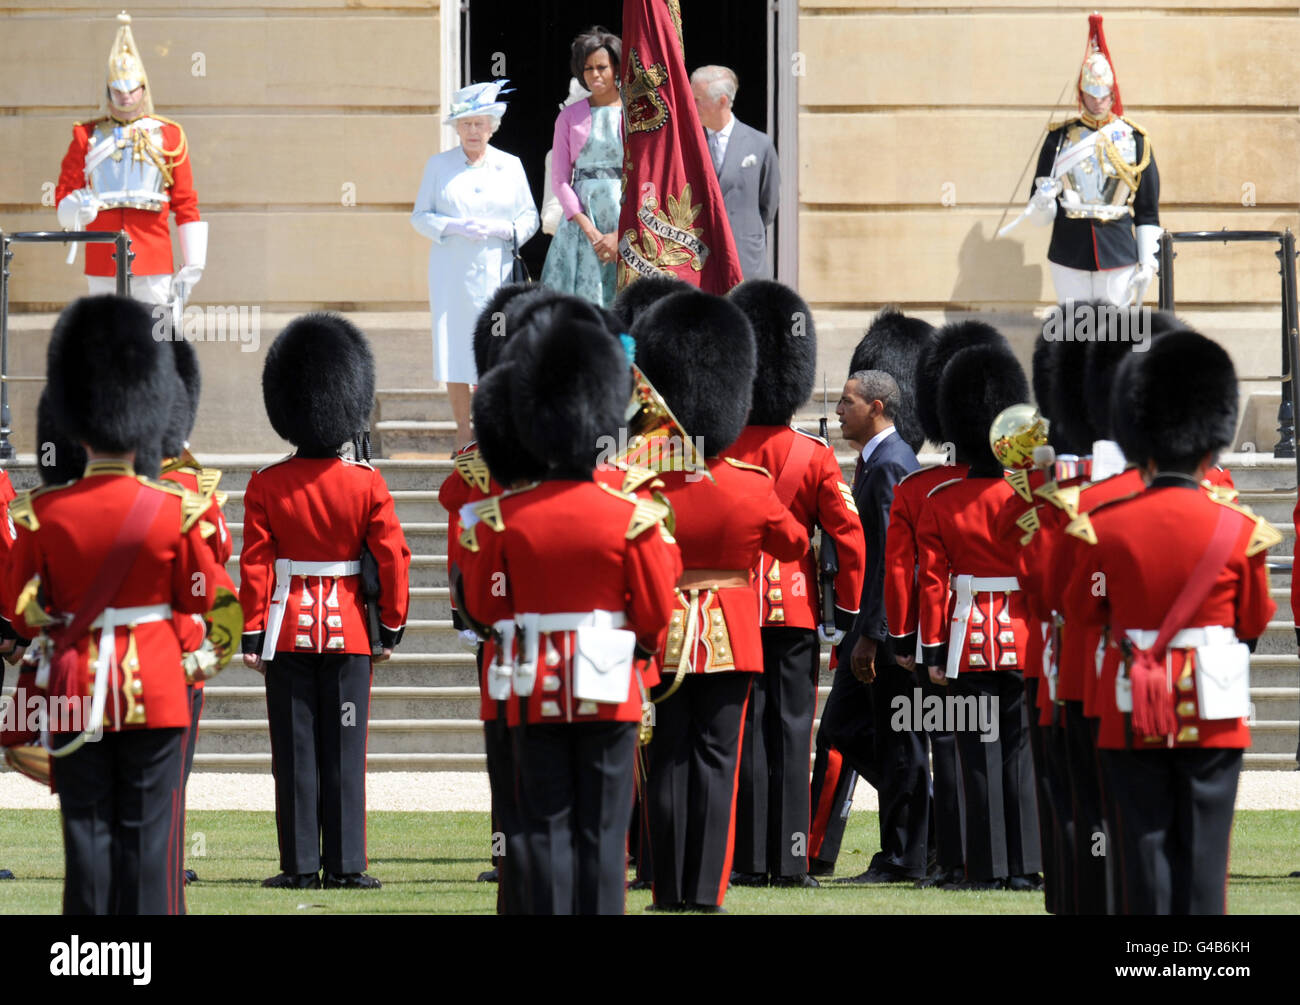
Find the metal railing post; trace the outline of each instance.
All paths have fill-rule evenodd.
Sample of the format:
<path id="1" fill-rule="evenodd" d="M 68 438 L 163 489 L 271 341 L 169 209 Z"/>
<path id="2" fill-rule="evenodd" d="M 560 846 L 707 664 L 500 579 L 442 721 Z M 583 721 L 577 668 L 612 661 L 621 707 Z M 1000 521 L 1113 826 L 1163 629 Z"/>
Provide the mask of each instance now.
<path id="1" fill-rule="evenodd" d="M 11 429 L 11 418 L 9 398 L 8 367 L 8 345 L 9 263 L 13 254 L 10 247 L 10 237 L 0 232 L 0 461 L 8 461 L 14 459 L 16 452 L 10 441 Z"/>
<path id="2" fill-rule="evenodd" d="M 1295 234 L 1288 228 L 1280 237 L 1278 256 L 1280 264 L 1282 307 L 1282 342 L 1284 366 L 1282 393 L 1282 405 L 1279 409 L 1280 430 L 1284 441 L 1279 447 L 1287 448 L 1287 453 L 1275 448 L 1275 456 L 1297 457 L 1297 485 L 1300 486 L 1300 463 L 1295 444 L 1295 417 L 1300 414 L 1300 389 L 1296 382 L 1297 360 L 1300 355 L 1300 339 L 1297 329 L 1300 324 L 1297 307 L 1296 247 Z"/>
<path id="3" fill-rule="evenodd" d="M 1173 261 L 1176 256 L 1173 247 L 1173 237 L 1169 231 L 1162 231 L 1160 239 L 1160 258 L 1158 274 L 1158 309 L 1172 311 L 1174 308 L 1174 286 Z"/>

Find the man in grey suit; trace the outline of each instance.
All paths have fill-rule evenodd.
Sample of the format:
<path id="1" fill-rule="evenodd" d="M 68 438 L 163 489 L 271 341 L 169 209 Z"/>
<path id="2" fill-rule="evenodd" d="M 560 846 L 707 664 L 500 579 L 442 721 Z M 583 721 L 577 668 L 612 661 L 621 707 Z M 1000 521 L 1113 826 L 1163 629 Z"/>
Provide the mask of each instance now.
<path id="1" fill-rule="evenodd" d="M 767 252 L 767 229 L 772 223 L 778 210 L 780 181 L 777 153 L 766 135 L 740 122 L 731 112 L 738 86 L 736 74 L 726 66 L 708 65 L 696 69 L 691 76 L 692 89 L 720 185 L 744 278 L 773 278 Z"/>

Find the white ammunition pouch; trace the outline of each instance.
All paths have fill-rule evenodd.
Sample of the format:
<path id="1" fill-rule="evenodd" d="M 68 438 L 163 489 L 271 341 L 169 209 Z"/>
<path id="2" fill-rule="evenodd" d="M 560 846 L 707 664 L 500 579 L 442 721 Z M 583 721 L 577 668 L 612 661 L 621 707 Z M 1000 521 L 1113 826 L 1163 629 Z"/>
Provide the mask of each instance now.
<path id="1" fill-rule="evenodd" d="M 1175 635 L 1169 644 L 1168 649 L 1193 650 L 1198 717 L 1205 720 L 1243 718 L 1249 715 L 1250 696 L 1249 687 L 1249 647 L 1238 640 L 1233 629 L 1225 626 L 1206 626 L 1184 629 Z M 1128 630 L 1127 636 L 1138 648 L 1148 648 L 1155 643 L 1158 633 L 1154 630 Z M 1131 710 L 1131 695 L 1128 710 L 1121 706 L 1120 711 Z M 1122 680 L 1127 684 L 1127 677 L 1121 676 Z"/>
<path id="2" fill-rule="evenodd" d="M 620 704 L 628 699 L 635 646 L 635 633 L 621 629 L 626 622 L 625 612 L 598 610 L 589 612 L 543 614 L 533 613 L 518 614 L 514 620 L 498 622 L 495 626 L 501 638 L 497 659 L 488 674 L 489 696 L 499 701 L 511 696 L 530 697 L 535 687 L 541 635 L 560 632 L 573 632 L 575 647 L 572 657 L 572 695 L 577 700 Z M 515 648 L 516 635 L 522 636 Z"/>

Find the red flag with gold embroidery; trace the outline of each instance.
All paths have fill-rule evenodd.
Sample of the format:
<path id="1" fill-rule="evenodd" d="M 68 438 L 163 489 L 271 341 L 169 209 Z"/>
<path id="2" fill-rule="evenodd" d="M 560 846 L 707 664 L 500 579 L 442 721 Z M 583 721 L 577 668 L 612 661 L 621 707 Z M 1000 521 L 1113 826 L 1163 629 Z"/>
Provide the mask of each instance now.
<path id="1" fill-rule="evenodd" d="M 679 0 L 624 0 L 622 31 L 622 91 L 625 121 L 623 199 L 619 225 L 618 285 L 621 290 L 639 277 L 667 273 L 712 293 L 724 295 L 743 278 L 718 181 L 710 156 L 685 66 Z"/>

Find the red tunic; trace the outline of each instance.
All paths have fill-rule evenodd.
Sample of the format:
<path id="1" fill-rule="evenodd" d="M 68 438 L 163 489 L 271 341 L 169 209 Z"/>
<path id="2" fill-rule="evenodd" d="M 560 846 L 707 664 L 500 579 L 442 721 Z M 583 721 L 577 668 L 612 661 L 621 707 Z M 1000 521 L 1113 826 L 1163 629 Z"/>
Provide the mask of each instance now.
<path id="1" fill-rule="evenodd" d="M 664 492 L 676 515 L 675 536 L 682 551 L 683 583 L 699 582 L 694 630 L 687 625 L 692 609 L 691 588 L 679 589 L 663 660 L 664 676 L 675 674 L 685 656 L 688 672 L 747 671 L 761 673 L 764 667 L 760 629 L 762 613 L 752 585 L 752 574 L 763 552 L 782 562 L 801 560 L 809 548 L 805 528 L 777 498 L 769 473 L 733 459 L 709 458 L 706 463 L 715 480 L 710 481 L 693 472 L 663 472 Z M 735 585 L 712 591 L 703 587 L 720 580 L 737 581 Z M 693 635 L 694 645 L 686 647 L 686 633 Z"/>
<path id="2" fill-rule="evenodd" d="M 380 586 L 380 642 L 389 649 L 398 643 L 408 614 L 410 552 L 395 513 L 394 502 L 381 474 L 367 463 L 337 458 L 310 458 L 291 455 L 253 473 L 246 488 L 243 545 L 240 557 L 240 600 L 245 620 L 243 651 L 260 653 L 275 580 L 274 567 L 277 558 L 303 562 L 340 562 L 357 560 L 365 543 L 378 563 Z M 276 652 L 370 654 L 371 648 L 359 575 L 319 577 L 295 575 L 288 595 L 284 620 L 276 646 Z"/>
<path id="3" fill-rule="evenodd" d="M 207 500 L 208 505 L 197 526 L 212 554 L 219 572 L 216 578 L 217 585 L 238 596 L 238 589 L 226 570 L 226 564 L 232 553 L 232 543 L 216 490 L 220 475 L 219 471 L 201 468 L 188 456 L 164 462 L 161 480 L 176 483 Z M 195 652 L 201 647 L 206 636 L 206 623 L 200 616 L 176 614 L 173 619 L 183 652 Z M 198 680 L 194 686 L 203 687 L 206 681 Z"/>
<path id="4" fill-rule="evenodd" d="M 949 577 L 966 575 L 991 578 L 1015 577 L 1015 541 L 997 536 L 998 514 L 1014 490 L 1003 478 L 968 477 L 942 484 L 931 492 L 918 524 L 917 543 L 919 566 L 919 621 L 924 662 L 928 666 L 938 665 L 941 648 L 949 641 L 950 625 L 957 603 L 956 589 L 949 591 Z M 965 644 L 956 664 L 959 671 L 1025 670 L 1028 634 L 1025 591 L 976 592 L 966 632 Z"/>
<path id="5" fill-rule="evenodd" d="M 834 587 L 838 626 L 847 631 L 859 611 L 865 570 L 865 539 L 851 490 L 844 480 L 833 450 L 824 441 L 789 426 L 747 426 L 725 455 L 765 468 L 779 481 L 796 443 L 809 452 L 809 458 L 802 472 L 797 474 L 788 508 L 810 538 L 816 525 L 836 543 L 839 567 Z M 761 597 L 763 625 L 814 629 L 819 625 L 818 592 L 819 571 L 811 547 L 799 560 L 783 562 L 763 553 L 754 572 Z"/>
<path id="6" fill-rule="evenodd" d="M 197 525 L 203 503 L 195 496 L 136 476 L 128 463 L 100 461 L 89 464 L 82 478 L 66 485 L 38 489 L 15 498 L 9 511 L 19 531 L 5 576 L 7 598 L 17 598 L 30 577 L 40 574 L 48 610 L 70 614 L 78 611 L 99 567 L 104 563 L 117 538 L 117 532 L 139 492 L 161 492 L 165 496 L 133 565 L 108 606 L 116 608 L 168 605 L 180 615 L 205 613 L 212 604 L 213 591 L 193 589 L 196 583 L 217 581 L 219 571 Z M 116 662 L 110 666 L 110 687 L 105 710 L 105 730 L 189 727 L 190 710 L 178 639 L 171 618 L 116 629 Z M 87 655 L 92 637 L 98 645 L 99 629 L 93 629 L 77 641 L 81 694 L 92 695 L 93 672 Z M 40 631 L 17 614 L 13 625 L 28 639 Z M 126 652 L 134 639 L 139 667 L 131 674 Z"/>
<path id="7" fill-rule="evenodd" d="M 1097 542 L 1075 551 L 1080 557 L 1067 585 L 1064 600 L 1067 622 L 1088 628 L 1109 626 L 1113 640 L 1122 640 L 1129 629 L 1157 629 L 1209 544 L 1224 504 L 1193 488 L 1157 485 L 1132 498 L 1100 507 L 1076 521 L 1070 533 L 1081 538 L 1090 532 Z M 1237 508 L 1237 540 L 1227 564 L 1218 574 L 1212 589 L 1186 627 L 1225 626 L 1233 628 L 1241 641 L 1259 638 L 1276 608 L 1270 596 L 1265 550 L 1282 538 L 1262 519 Z M 1248 747 L 1250 740 L 1246 719 L 1207 720 L 1199 719 L 1195 678 L 1187 650 L 1171 649 L 1167 697 L 1175 712 L 1178 728 L 1174 737 L 1126 737 L 1127 716 L 1118 709 L 1113 683 L 1100 682 L 1097 695 L 1101 716 L 1099 748 L 1161 749 L 1167 747 Z"/>
<path id="8" fill-rule="evenodd" d="M 174 272 L 167 205 L 155 212 L 133 208 L 105 209 L 87 226 L 86 230 L 115 232 L 125 229 L 131 239 L 131 250 L 136 254 L 131 263 L 131 274 L 140 277 Z M 91 136 L 102 118 L 74 125 L 72 140 L 63 160 L 54 198 L 56 207 L 70 192 L 86 187 L 85 162 Z M 177 225 L 200 221 L 197 196 L 193 187 L 191 163 L 187 152 L 172 166 L 173 182 L 167 189 Z M 116 275 L 113 243 L 91 243 L 86 246 L 85 275 L 110 276 Z M 162 122 L 163 145 L 169 150 L 176 149 L 183 141 L 183 132 L 178 124 L 153 116 Z"/>
<path id="9" fill-rule="evenodd" d="M 908 474 L 895 486 L 886 540 L 885 583 L 884 593 L 887 623 L 898 655 L 909 656 L 915 652 L 918 621 L 919 584 L 917 578 L 917 554 L 916 533 L 919 520 L 929 494 L 938 484 L 956 478 L 964 478 L 968 470 L 967 464 L 930 466 Z"/>
<path id="10" fill-rule="evenodd" d="M 658 650 L 671 613 L 673 588 L 682 568 L 675 542 L 661 523 L 664 507 L 646 507 L 643 501 L 592 481 L 552 480 L 479 503 L 473 509 L 479 522 L 469 528 L 461 555 L 468 611 L 480 624 L 519 619 L 524 614 L 579 614 L 601 611 L 622 613 L 642 652 Z M 573 696 L 573 630 L 540 631 L 535 686 L 526 701 L 529 724 L 611 721 L 632 722 L 641 720 L 643 693 L 659 682 L 651 667 L 632 673 L 626 698 L 621 703 L 581 701 Z M 519 725 L 521 699 L 507 702 L 510 726 Z"/>

